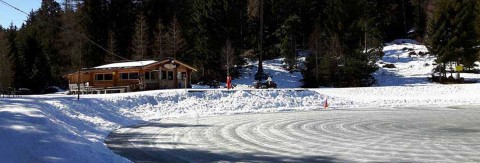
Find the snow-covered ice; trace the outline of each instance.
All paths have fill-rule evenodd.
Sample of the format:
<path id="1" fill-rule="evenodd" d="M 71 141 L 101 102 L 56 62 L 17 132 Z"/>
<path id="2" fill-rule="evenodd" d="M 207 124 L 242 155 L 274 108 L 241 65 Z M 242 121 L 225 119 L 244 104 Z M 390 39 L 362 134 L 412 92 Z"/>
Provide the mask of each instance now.
<path id="1" fill-rule="evenodd" d="M 169 162 L 480 162 L 480 156 L 480 131 L 479 120 L 480 110 L 472 108 L 457 107 L 447 108 L 420 108 L 413 107 L 392 109 L 372 108 L 361 110 L 349 109 L 301 112 L 275 113 L 207 117 L 198 119 L 182 118 L 123 128 L 115 131 L 106 138 L 107 145 L 113 150 L 134 161 Z"/>

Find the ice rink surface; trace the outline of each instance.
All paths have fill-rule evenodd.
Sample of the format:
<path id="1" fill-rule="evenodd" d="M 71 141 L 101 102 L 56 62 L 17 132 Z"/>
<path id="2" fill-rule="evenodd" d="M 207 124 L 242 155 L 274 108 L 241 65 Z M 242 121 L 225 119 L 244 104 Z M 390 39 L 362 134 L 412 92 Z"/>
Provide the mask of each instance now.
<path id="1" fill-rule="evenodd" d="M 190 118 L 164 120 L 154 123 L 122 128 L 111 133 L 106 139 L 107 146 L 116 153 L 136 162 L 279 162 L 480 162 L 480 106 L 460 106 L 445 108 L 384 108 L 310 111 L 306 112 L 288 112 L 259 114 Z"/>

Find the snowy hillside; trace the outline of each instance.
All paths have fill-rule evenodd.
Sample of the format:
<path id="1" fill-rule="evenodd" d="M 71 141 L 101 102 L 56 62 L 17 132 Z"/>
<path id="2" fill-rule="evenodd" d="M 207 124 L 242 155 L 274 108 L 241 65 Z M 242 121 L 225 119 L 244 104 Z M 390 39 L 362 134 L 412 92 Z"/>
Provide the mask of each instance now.
<path id="1" fill-rule="evenodd" d="M 263 63 L 264 72 L 268 75 L 278 84 L 277 87 L 280 88 L 298 88 L 302 86 L 301 79 L 303 79 L 303 75 L 298 71 L 290 72 L 285 69 L 286 65 L 284 62 L 284 58 L 278 58 L 280 59 L 266 60 Z M 246 88 L 249 86 L 251 86 L 254 81 L 254 76 L 258 69 L 258 61 L 252 61 L 248 60 L 246 66 L 240 70 L 241 77 L 233 80 L 233 84 L 236 84 L 238 88 Z M 301 61 L 304 57 L 298 59 Z"/>
<path id="2" fill-rule="evenodd" d="M 384 47 L 383 51 L 385 55 L 376 64 L 381 68 L 375 72 L 374 76 L 377 80 L 379 86 L 395 86 L 416 85 L 435 84 L 428 81 L 428 77 L 431 77 L 432 70 L 435 66 L 435 61 L 436 57 L 429 54 L 427 48 L 423 45 L 418 44 L 415 40 L 400 39 L 399 40 L 395 40 L 390 44 Z M 470 81 L 479 81 L 480 77 L 480 74 L 462 73 L 461 76 Z M 384 66 L 391 64 L 395 68 L 388 68 Z"/>
<path id="3" fill-rule="evenodd" d="M 304 84 L 300 81 L 303 79 L 303 75 L 298 71 L 289 72 L 289 71 L 285 69 L 286 65 L 284 62 L 284 58 L 277 58 L 279 59 L 268 60 L 264 60 L 263 65 L 264 73 L 271 77 L 273 81 L 277 83 L 277 88 L 299 88 Z M 254 77 L 258 69 L 258 61 L 255 61 L 247 59 L 247 63 L 239 69 L 240 77 L 232 79 L 232 85 L 234 85 L 237 90 L 245 89 L 249 89 L 252 85 L 255 80 Z M 203 85 L 193 85 L 193 88 L 200 89 L 206 89 L 210 87 Z M 305 57 L 301 57 L 297 59 L 300 63 L 300 67 L 305 60 Z M 225 83 L 221 83 L 221 87 L 225 89 Z"/>
<path id="4" fill-rule="evenodd" d="M 381 68 L 374 73 L 374 76 L 377 80 L 379 86 L 393 86 L 415 84 L 424 84 L 428 83 L 427 77 L 429 77 L 432 69 L 434 68 L 433 64 L 436 57 L 428 55 L 423 56 L 417 55 L 411 55 L 408 53 L 414 52 L 415 54 L 422 53 L 427 53 L 428 51 L 424 45 L 421 45 L 406 43 L 402 44 L 395 44 L 386 46 L 383 51 L 385 55 L 384 54 L 383 58 L 376 64 Z M 389 68 L 383 67 L 389 64 L 394 65 L 394 68 Z"/>

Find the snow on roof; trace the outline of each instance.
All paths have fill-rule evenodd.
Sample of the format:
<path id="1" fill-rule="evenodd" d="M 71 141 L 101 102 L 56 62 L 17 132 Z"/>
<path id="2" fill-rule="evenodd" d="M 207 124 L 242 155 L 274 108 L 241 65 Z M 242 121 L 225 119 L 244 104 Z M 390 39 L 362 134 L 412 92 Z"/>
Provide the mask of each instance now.
<path id="1" fill-rule="evenodd" d="M 115 63 L 99 66 L 93 68 L 96 69 L 102 69 L 119 68 L 123 68 L 136 67 L 140 67 L 152 64 L 158 62 L 154 60 L 146 60 L 148 61 L 143 61 L 127 62 Z"/>

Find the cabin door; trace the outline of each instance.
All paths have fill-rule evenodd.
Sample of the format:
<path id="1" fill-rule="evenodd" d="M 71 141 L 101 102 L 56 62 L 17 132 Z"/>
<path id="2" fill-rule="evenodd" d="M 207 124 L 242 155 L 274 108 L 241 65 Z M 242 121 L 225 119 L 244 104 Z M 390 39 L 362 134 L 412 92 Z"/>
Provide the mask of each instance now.
<path id="1" fill-rule="evenodd" d="M 174 71 L 169 71 L 171 70 L 167 71 L 166 70 L 167 79 L 166 84 L 168 89 L 177 88 L 175 87 L 174 78 Z"/>
<path id="2" fill-rule="evenodd" d="M 173 70 L 161 70 L 160 73 L 159 85 L 160 89 L 170 89 L 175 87 L 173 87 L 174 85 Z"/>

